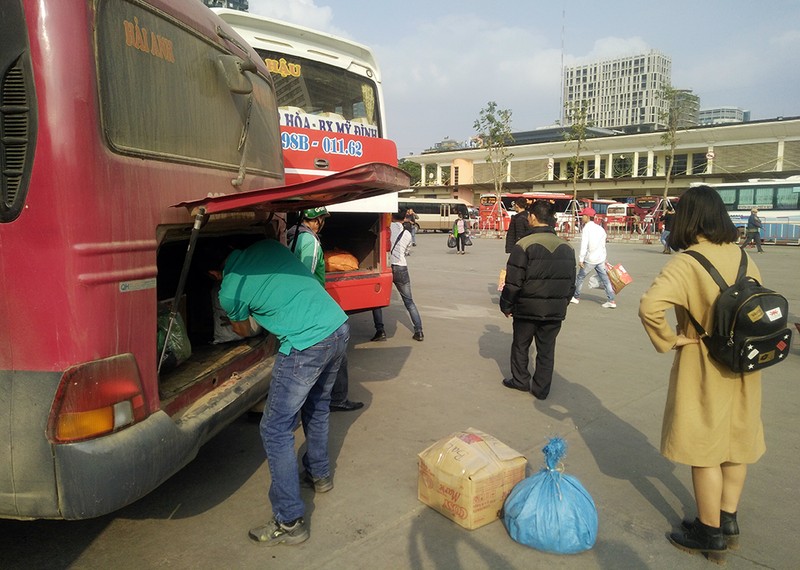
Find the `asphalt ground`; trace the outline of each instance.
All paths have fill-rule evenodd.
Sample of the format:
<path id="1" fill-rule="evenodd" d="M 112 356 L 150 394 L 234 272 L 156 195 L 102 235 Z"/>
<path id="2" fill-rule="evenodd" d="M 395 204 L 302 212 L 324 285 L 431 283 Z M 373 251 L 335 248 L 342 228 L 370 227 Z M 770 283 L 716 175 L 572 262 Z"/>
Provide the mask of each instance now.
<path id="1" fill-rule="evenodd" d="M 638 299 L 667 260 L 658 243 L 610 243 L 609 261 L 623 264 L 635 280 L 618 295 L 618 309 L 602 309 L 603 291 L 584 289 L 579 306 L 572 305 L 557 342 L 554 384 L 546 402 L 500 385 L 508 372 L 512 325 L 498 310 L 497 276 L 506 259 L 501 238 L 477 237 L 465 256 L 445 248 L 445 234 L 420 234 L 409 262 L 414 297 L 424 321 L 425 342 L 413 342 L 410 321 L 397 293 L 384 313 L 389 340 L 382 343 L 368 342 L 373 333 L 370 313 L 351 316 L 350 398 L 366 402 L 362 411 L 332 414 L 330 446 L 336 488 L 321 496 L 304 489 L 311 538 L 301 545 L 270 548 L 251 544 L 246 531 L 266 521 L 270 514 L 267 492 L 269 475 L 255 422 L 241 418 L 201 449 L 197 459 L 144 499 L 114 514 L 85 522 L 0 521 L 0 568 L 201 568 L 422 569 L 577 568 L 710 568 L 710 561 L 676 550 L 665 537 L 684 517 L 695 517 L 689 467 L 668 462 L 657 452 L 672 354 L 656 354 L 637 317 Z M 470 426 L 491 434 L 527 457 L 530 473 L 543 466 L 542 448 L 551 436 L 563 436 L 569 447 L 563 462 L 565 472 L 578 478 L 595 500 L 599 516 L 598 540 L 591 550 L 575 555 L 547 554 L 513 542 L 500 520 L 470 532 L 417 501 L 417 454 L 439 439 Z M 728 553 L 728 568 L 799 568 L 800 557 L 792 530 L 798 507 L 798 379 L 800 375 L 800 341 L 795 337 L 789 361 L 764 371 L 763 411 L 768 453 L 751 469 L 739 511 L 741 550 Z M 753 254 L 766 284 L 789 298 L 792 322 L 800 322 L 800 247 L 766 246 L 764 254 Z"/>

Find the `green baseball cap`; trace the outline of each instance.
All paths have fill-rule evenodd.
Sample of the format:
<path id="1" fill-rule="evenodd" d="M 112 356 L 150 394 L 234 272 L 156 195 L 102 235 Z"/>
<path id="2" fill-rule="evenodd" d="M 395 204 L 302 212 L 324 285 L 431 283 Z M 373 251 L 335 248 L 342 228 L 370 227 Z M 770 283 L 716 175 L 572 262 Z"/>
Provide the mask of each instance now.
<path id="1" fill-rule="evenodd" d="M 329 213 L 325 207 L 319 207 L 315 208 L 307 209 L 302 212 L 303 219 L 314 219 L 318 218 L 322 216 L 329 216 Z"/>

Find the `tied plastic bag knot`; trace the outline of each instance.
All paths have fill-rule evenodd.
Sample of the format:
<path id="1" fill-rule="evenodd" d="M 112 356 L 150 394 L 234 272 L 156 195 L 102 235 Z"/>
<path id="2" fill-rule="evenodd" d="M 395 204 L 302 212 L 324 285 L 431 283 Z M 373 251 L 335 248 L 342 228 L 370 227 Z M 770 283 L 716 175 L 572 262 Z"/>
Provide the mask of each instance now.
<path id="1" fill-rule="evenodd" d="M 545 466 L 537 473 L 515 485 L 505 502 L 503 516 L 504 523 L 512 539 L 520 543 L 543 551 L 564 554 L 571 554 L 590 549 L 596 541 L 598 526 L 597 510 L 592 498 L 576 478 L 564 473 L 561 461 L 566 453 L 566 442 L 560 438 L 552 438 L 544 448 Z"/>
<path id="2" fill-rule="evenodd" d="M 545 457 L 545 464 L 549 470 L 554 470 L 561 462 L 566 453 L 566 444 L 564 440 L 556 437 L 549 440 L 548 444 L 542 450 Z"/>

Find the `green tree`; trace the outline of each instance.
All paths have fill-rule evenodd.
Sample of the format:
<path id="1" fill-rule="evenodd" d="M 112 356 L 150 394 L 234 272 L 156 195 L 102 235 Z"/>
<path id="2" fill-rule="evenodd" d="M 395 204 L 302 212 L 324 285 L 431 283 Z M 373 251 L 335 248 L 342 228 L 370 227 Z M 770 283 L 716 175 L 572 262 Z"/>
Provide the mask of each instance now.
<path id="1" fill-rule="evenodd" d="M 665 182 L 662 205 L 663 211 L 666 212 L 668 208 L 668 196 L 674 168 L 675 149 L 678 143 L 678 129 L 687 121 L 689 112 L 688 100 L 684 95 L 684 91 L 675 89 L 669 84 L 661 91 L 661 97 L 664 104 L 658 115 L 659 122 L 665 126 L 665 130 L 661 137 L 661 142 L 669 150 L 665 162 Z"/>
<path id="2" fill-rule="evenodd" d="M 501 199 L 503 182 L 506 177 L 508 166 L 513 155 L 507 150 L 507 145 L 512 144 L 514 140 L 511 131 L 511 121 L 512 111 L 505 109 L 499 109 L 496 102 L 490 101 L 485 108 L 481 110 L 473 125 L 481 148 L 487 151 L 486 161 L 490 166 L 496 199 L 498 223 L 496 227 L 499 230 L 503 229 L 502 220 L 502 204 Z"/>
<path id="3" fill-rule="evenodd" d="M 420 184 L 421 178 L 421 164 L 407 160 L 401 158 L 398 162 L 398 167 L 402 170 L 406 172 L 411 178 L 410 182 L 411 186 L 415 186 Z"/>
<path id="4" fill-rule="evenodd" d="M 588 130 L 591 125 L 588 119 L 588 102 L 584 100 L 566 102 L 565 107 L 565 118 L 570 126 L 564 135 L 568 145 L 574 145 L 574 153 L 569 164 L 573 190 L 573 196 L 567 213 L 572 220 L 571 225 L 572 229 L 578 227 L 579 213 L 577 193 L 578 180 L 583 176 L 583 164 L 582 153 L 585 149 Z"/>

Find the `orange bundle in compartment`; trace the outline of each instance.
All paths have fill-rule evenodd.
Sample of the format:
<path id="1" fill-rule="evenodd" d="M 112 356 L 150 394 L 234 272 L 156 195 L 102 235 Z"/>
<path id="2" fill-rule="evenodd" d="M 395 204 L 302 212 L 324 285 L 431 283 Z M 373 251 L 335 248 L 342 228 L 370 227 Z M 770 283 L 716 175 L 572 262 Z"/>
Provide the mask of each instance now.
<path id="1" fill-rule="evenodd" d="M 353 255 L 346 251 L 339 249 L 334 249 L 324 253 L 325 268 L 326 272 L 339 271 L 350 271 L 357 270 L 359 267 L 358 261 Z"/>

